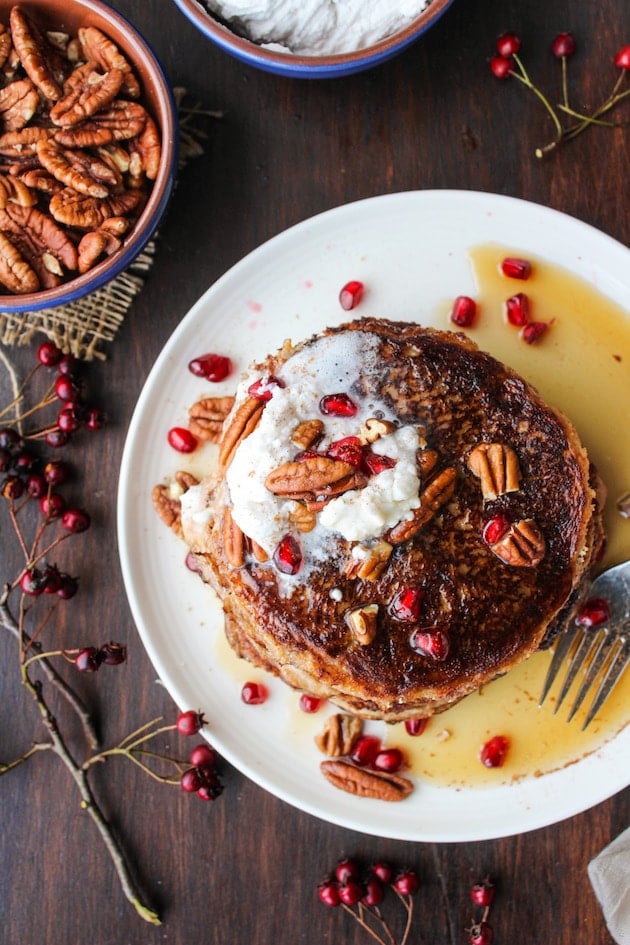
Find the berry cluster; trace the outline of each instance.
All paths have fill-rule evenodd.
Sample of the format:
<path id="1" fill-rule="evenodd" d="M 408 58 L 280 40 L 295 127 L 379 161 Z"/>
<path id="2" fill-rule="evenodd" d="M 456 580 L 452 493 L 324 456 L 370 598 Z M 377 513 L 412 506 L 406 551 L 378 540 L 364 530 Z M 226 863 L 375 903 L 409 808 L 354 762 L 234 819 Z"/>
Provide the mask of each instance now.
<path id="1" fill-rule="evenodd" d="M 493 927 L 487 922 L 495 890 L 488 877 L 481 882 L 472 886 L 470 892 L 471 900 L 481 911 L 480 915 L 467 931 L 469 935 L 469 945 L 491 945 L 493 938 Z"/>
<path id="2" fill-rule="evenodd" d="M 201 743 L 194 747 L 189 754 L 189 762 L 191 766 L 182 773 L 180 783 L 182 790 L 186 793 L 194 793 L 199 798 L 206 801 L 211 801 L 220 796 L 223 791 L 223 785 L 220 780 L 217 769 L 218 758 L 214 749 L 206 743 Z M 179 714 L 176 724 L 177 731 L 184 736 L 191 736 L 198 733 L 205 724 L 205 720 L 202 713 L 188 710 Z"/>
<path id="3" fill-rule="evenodd" d="M 124 645 L 111 641 L 98 648 L 92 646 L 86 647 L 80 650 L 74 658 L 75 667 L 82 672 L 94 672 L 98 670 L 101 665 L 109 665 L 116 666 L 125 662 L 127 653 Z"/>
<path id="4" fill-rule="evenodd" d="M 50 396 L 41 406 L 57 401 L 62 403 L 56 417 L 56 423 L 40 431 L 35 435 L 44 438 L 48 446 L 55 448 L 65 446 L 73 433 L 84 427 L 92 431 L 99 431 L 106 421 L 105 413 L 99 408 L 85 402 L 78 371 L 78 362 L 72 355 L 63 353 L 52 341 L 46 341 L 39 346 L 37 356 L 39 364 L 46 367 L 55 367 L 57 372 Z"/>

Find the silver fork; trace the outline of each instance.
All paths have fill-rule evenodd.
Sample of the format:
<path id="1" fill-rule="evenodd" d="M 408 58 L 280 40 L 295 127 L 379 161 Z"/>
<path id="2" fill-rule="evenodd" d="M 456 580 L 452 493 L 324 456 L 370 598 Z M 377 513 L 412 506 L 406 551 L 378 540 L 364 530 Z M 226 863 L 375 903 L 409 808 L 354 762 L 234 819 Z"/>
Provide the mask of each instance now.
<path id="1" fill-rule="evenodd" d="M 560 679 L 563 667 L 566 672 L 557 698 L 554 714 L 559 710 L 579 673 L 583 673 L 580 684 L 567 718 L 569 722 L 583 703 L 589 691 L 593 689 L 593 697 L 582 727 L 582 731 L 589 725 L 622 676 L 630 661 L 630 560 L 611 568 L 599 575 L 590 586 L 587 597 L 603 598 L 608 602 L 610 613 L 607 623 L 591 628 L 584 628 L 575 622 L 576 610 L 572 611 L 565 630 L 559 634 L 552 659 L 544 682 L 539 704 L 543 704 L 556 678 Z"/>

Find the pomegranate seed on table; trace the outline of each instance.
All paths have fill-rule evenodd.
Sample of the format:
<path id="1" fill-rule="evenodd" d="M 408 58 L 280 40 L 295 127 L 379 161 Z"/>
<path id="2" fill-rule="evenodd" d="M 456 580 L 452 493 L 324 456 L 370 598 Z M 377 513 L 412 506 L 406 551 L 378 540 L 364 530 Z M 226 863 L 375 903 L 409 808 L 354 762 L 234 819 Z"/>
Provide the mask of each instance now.
<path id="1" fill-rule="evenodd" d="M 507 299 L 505 303 L 506 317 L 509 324 L 517 327 L 521 327 L 527 324 L 530 319 L 530 309 L 528 296 L 523 293 L 519 293 Z"/>
<path id="2" fill-rule="evenodd" d="M 528 344 L 535 344 L 548 330 L 550 326 L 551 322 L 532 321 L 527 324 L 521 329 L 520 336 L 523 341 Z"/>
<path id="3" fill-rule="evenodd" d="M 418 620 L 423 596 L 422 591 L 417 588 L 408 587 L 400 590 L 389 606 L 389 613 L 396 619 L 403 622 L 414 622 Z"/>
<path id="4" fill-rule="evenodd" d="M 207 353 L 198 357 L 192 359 L 188 364 L 188 370 L 193 374 L 206 380 L 213 382 L 219 382 L 225 379 L 232 371 L 232 362 L 228 357 L 214 353 Z"/>
<path id="5" fill-rule="evenodd" d="M 450 321 L 459 327 L 471 327 L 475 320 L 477 312 L 477 307 L 476 302 L 471 298 L 463 295 L 455 298 L 450 315 Z"/>
<path id="6" fill-rule="evenodd" d="M 251 384 L 248 388 L 248 392 L 249 396 L 262 401 L 267 402 L 273 397 L 273 387 L 282 388 L 286 387 L 284 382 L 280 379 L 273 375 L 269 375 L 259 379 Z"/>
<path id="7" fill-rule="evenodd" d="M 438 662 L 444 661 L 448 656 L 450 652 L 450 640 L 448 635 L 445 631 L 438 629 L 430 630 L 416 630 L 413 634 L 410 641 L 411 647 L 422 655 L 427 656 Z"/>
<path id="8" fill-rule="evenodd" d="M 555 37 L 552 43 L 552 49 L 553 55 L 560 59 L 570 57 L 575 53 L 577 46 L 575 38 L 571 32 L 562 32 Z"/>
<path id="9" fill-rule="evenodd" d="M 287 534 L 281 540 L 274 551 L 273 556 L 273 560 L 275 565 L 280 572 L 289 575 L 294 575 L 298 573 L 302 564 L 302 552 L 301 547 L 297 539 L 292 534 Z"/>
<path id="10" fill-rule="evenodd" d="M 525 280 L 530 278 L 532 270 L 532 266 L 529 260 L 513 257 L 507 257 L 502 260 L 500 266 L 501 272 L 507 277 L 512 279 Z"/>
<path id="11" fill-rule="evenodd" d="M 356 415 L 358 411 L 358 407 L 348 394 L 342 392 L 323 396 L 320 401 L 319 406 L 320 412 L 325 415 L 347 417 L 352 417 Z"/>
<path id="12" fill-rule="evenodd" d="M 187 453 L 193 452 L 197 447 L 198 443 L 197 439 L 191 431 L 186 428 L 180 427 L 173 427 L 168 431 L 167 438 L 169 445 L 178 452 Z"/>
<path id="13" fill-rule="evenodd" d="M 427 726 L 429 719 L 425 717 L 421 718 L 405 720 L 404 725 L 406 732 L 411 736 L 419 736 L 423 734 Z"/>
<path id="14" fill-rule="evenodd" d="M 267 700 L 268 694 L 266 687 L 260 683 L 252 682 L 246 682 L 243 686 L 241 692 L 241 698 L 244 703 L 250 705 L 258 705 L 262 704 Z"/>
<path id="15" fill-rule="evenodd" d="M 510 528 L 511 522 L 509 518 L 504 513 L 498 513 L 487 521 L 484 527 L 482 535 L 483 540 L 487 545 L 492 546 L 503 537 Z"/>
<path id="16" fill-rule="evenodd" d="M 342 310 L 349 311 L 357 307 L 363 298 L 364 290 L 364 284 L 356 280 L 351 280 L 342 287 L 339 296 L 339 300 Z"/>
<path id="17" fill-rule="evenodd" d="M 575 623 L 586 628 L 591 628 L 600 626 L 606 623 L 610 617 L 610 606 L 606 599 L 598 597 L 594 597 L 587 600 L 580 608 L 575 618 Z"/>
<path id="18" fill-rule="evenodd" d="M 509 747 L 509 741 L 505 736 L 497 735 L 488 740 L 483 746 L 480 753 L 480 760 L 483 765 L 488 768 L 495 768 L 503 766 Z"/>
<path id="19" fill-rule="evenodd" d="M 518 53 L 521 47 L 521 40 L 517 35 L 511 32 L 503 34 L 497 39 L 496 48 L 499 55 L 506 58 Z"/>

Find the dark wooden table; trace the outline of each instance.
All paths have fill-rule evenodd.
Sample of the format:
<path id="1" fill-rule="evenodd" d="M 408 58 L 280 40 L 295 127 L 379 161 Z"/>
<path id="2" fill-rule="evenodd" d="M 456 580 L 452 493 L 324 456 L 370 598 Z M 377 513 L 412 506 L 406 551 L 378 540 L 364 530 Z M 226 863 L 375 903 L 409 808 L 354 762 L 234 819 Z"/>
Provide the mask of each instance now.
<path id="1" fill-rule="evenodd" d="M 128 423 L 139 392 L 156 356 L 190 306 L 216 278 L 257 245 L 304 218 L 350 201 L 383 193 L 427 188 L 463 188 L 519 196 L 567 212 L 630 244 L 629 131 L 594 128 L 543 162 L 534 159 L 534 147 L 549 138 L 552 129 L 543 109 L 514 82 L 498 83 L 487 68 L 497 35 L 510 28 L 521 33 L 528 63 L 543 85 L 555 87 L 560 69 L 549 53 L 550 40 L 560 31 L 572 29 L 580 47 L 573 63 L 577 102 L 595 104 L 606 96 L 616 76 L 613 54 L 630 39 L 627 0 L 575 3 L 568 0 L 457 0 L 436 27 L 399 58 L 369 73 L 328 82 L 294 81 L 252 70 L 210 46 L 170 1 L 118 0 L 117 5 L 152 43 L 173 82 L 207 107 L 225 112 L 222 121 L 209 121 L 205 153 L 184 170 L 162 228 L 156 263 L 104 363 L 90 368 L 90 382 L 111 416 L 110 426 L 96 437 L 81 439 L 82 486 L 76 498 L 92 508 L 95 525 L 80 544 L 81 593 L 60 619 L 66 640 L 97 632 L 129 645 L 129 661 L 120 671 L 80 680 L 81 690 L 98 717 L 106 745 L 156 715 L 174 719 L 176 710 L 144 652 L 131 617 L 118 564 L 115 517 L 118 469 Z M 317 820 L 272 797 L 226 764 L 224 796 L 209 806 L 150 780 L 126 761 L 114 759 L 98 770 L 94 786 L 107 817 L 124 841 L 135 875 L 164 920 L 158 929 L 143 923 L 123 897 L 107 854 L 64 769 L 50 752 L 41 754 L 0 780 L 0 941 L 7 945 L 247 943 L 251 945 L 368 941 L 363 931 L 339 911 L 327 911 L 316 900 L 316 883 L 342 854 L 414 865 L 424 878 L 412 942 L 465 944 L 471 883 L 490 873 L 499 892 L 491 920 L 497 943 L 611 943 L 587 876 L 586 863 L 628 824 L 630 794 L 627 790 L 591 810 L 550 827 L 496 841 L 453 844 L 412 844 L 369 837 Z M 22 752 L 36 730 L 31 702 L 18 683 L 12 644 L 5 637 L 0 639 L 0 760 Z M 23 371 L 32 360 L 35 345 L 6 352 Z M 0 538 L 4 581 L 13 553 L 7 531 Z"/>

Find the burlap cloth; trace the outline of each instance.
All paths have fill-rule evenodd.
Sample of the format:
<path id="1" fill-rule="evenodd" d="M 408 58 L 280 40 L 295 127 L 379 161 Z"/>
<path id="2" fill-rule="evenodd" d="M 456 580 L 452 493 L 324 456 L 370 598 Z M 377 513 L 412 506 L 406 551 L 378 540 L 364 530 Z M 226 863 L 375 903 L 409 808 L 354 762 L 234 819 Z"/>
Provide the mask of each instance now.
<path id="1" fill-rule="evenodd" d="M 45 335 L 65 351 L 85 360 L 96 358 L 105 359 L 104 345 L 113 340 L 153 264 L 159 237 L 155 236 L 129 267 L 112 281 L 94 292 L 65 306 L 17 314 L 0 312 L 0 344 L 8 346 L 27 344 L 38 333 Z M 204 154 L 203 144 L 208 135 L 207 126 L 208 120 L 222 117 L 220 112 L 203 110 L 200 106 L 187 104 L 185 89 L 175 88 L 174 92 L 179 114 L 179 172 L 191 159 Z"/>

